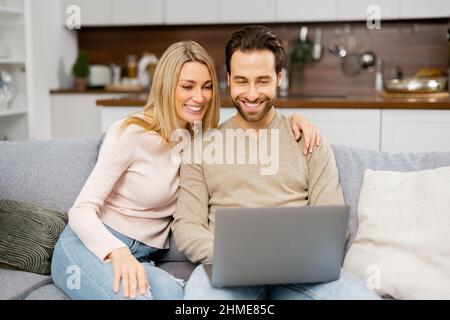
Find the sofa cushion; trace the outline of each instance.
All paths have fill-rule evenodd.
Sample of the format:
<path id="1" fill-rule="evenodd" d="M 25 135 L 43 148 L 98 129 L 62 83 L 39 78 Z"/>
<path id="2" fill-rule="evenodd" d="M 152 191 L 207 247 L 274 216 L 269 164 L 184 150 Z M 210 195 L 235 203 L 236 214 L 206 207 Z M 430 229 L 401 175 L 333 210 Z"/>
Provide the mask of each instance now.
<path id="1" fill-rule="evenodd" d="M 356 235 L 358 227 L 357 206 L 364 175 L 366 169 L 404 172 L 409 171 L 417 171 L 436 168 L 450 165 L 450 152 L 411 153 L 390 153 L 340 146 L 332 145 L 339 173 L 341 186 L 346 204 L 350 206 L 349 230 L 350 236 L 346 246 L 347 251 L 349 249 Z"/>
<path id="2" fill-rule="evenodd" d="M 53 210 L 46 209 L 42 207 L 26 203 L 7 200 L 0 200 L 0 267 L 4 267 L 46 275 L 50 275 L 51 263 L 54 247 L 67 222 L 67 214 Z"/>
<path id="3" fill-rule="evenodd" d="M 197 265 L 190 262 L 165 262 L 161 263 L 157 263 L 156 266 L 166 271 L 178 279 L 187 280 Z"/>
<path id="4" fill-rule="evenodd" d="M 51 279 L 50 277 L 27 272 L 12 270 L 4 269 L 0 269 L 0 300 L 24 299 L 29 293 L 42 286 L 51 283 Z"/>
<path id="5" fill-rule="evenodd" d="M 427 170 L 408 172 L 366 170 L 358 204 L 358 217 L 359 225 L 357 235 L 344 260 L 344 268 L 370 284 L 380 296 L 388 295 L 398 299 L 450 299 L 450 210 L 450 166 Z"/>
<path id="6" fill-rule="evenodd" d="M 53 284 L 50 284 L 43 286 L 33 291 L 27 296 L 25 300 L 70 300 L 70 298 L 60 289 L 55 285 Z"/>
<path id="7" fill-rule="evenodd" d="M 19 142 L 0 142 L 0 198 L 37 204 L 47 208 L 66 212 L 70 209 L 84 184 L 95 165 L 101 141 L 101 137 L 87 139 L 67 140 L 31 141 Z"/>

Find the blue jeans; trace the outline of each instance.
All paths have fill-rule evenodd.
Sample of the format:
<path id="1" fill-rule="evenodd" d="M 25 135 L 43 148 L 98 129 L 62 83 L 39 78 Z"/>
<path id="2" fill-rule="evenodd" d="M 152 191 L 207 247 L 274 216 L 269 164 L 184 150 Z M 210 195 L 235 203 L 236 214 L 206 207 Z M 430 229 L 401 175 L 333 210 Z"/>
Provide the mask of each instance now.
<path id="1" fill-rule="evenodd" d="M 186 285 L 184 299 L 189 300 L 257 300 L 261 299 L 270 300 L 320 300 L 324 299 L 337 300 L 349 299 L 362 300 L 376 300 L 381 299 L 376 293 L 368 289 L 363 282 L 345 270 L 341 270 L 341 274 L 339 279 L 335 281 L 325 283 L 303 284 L 264 285 L 258 286 L 250 286 L 219 288 L 212 287 L 208 275 L 201 264 L 193 272 Z"/>
<path id="2" fill-rule="evenodd" d="M 55 247 L 52 260 L 51 272 L 54 283 L 68 295 L 71 299 L 84 300 L 116 300 L 125 299 L 122 284 L 118 293 L 113 292 L 113 284 L 114 274 L 111 262 L 104 263 L 97 258 L 81 241 L 68 225 L 66 226 Z M 135 258 L 143 264 L 146 270 L 149 283 L 152 291 L 145 295 L 138 295 L 135 299 L 156 299 L 160 300 L 177 299 L 183 299 L 183 288 L 174 277 L 162 269 L 155 267 L 150 258 L 158 249 L 146 245 L 138 241 L 125 236 L 116 231 L 111 228 L 107 227 L 112 234 L 127 245 Z"/>

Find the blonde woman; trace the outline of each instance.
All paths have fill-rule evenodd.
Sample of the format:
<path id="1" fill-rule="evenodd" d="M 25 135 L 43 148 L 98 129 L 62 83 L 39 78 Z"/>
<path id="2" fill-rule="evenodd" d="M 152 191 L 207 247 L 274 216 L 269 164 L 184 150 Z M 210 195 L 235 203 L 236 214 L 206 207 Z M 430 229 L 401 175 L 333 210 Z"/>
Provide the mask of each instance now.
<path id="1" fill-rule="evenodd" d="M 170 226 L 175 209 L 179 184 L 179 163 L 172 161 L 174 144 L 169 140 L 176 129 L 185 128 L 191 130 L 191 123 L 202 121 L 203 129 L 214 128 L 218 125 L 220 104 L 217 79 L 213 61 L 204 49 L 195 41 L 173 43 L 163 54 L 157 66 L 147 104 L 141 112 L 113 124 L 107 132 L 96 165 L 69 212 L 69 223 L 59 239 L 54 251 L 52 266 L 53 281 L 72 299 L 183 299 L 183 288 L 173 276 L 153 264 L 152 255 L 159 250 L 168 248 Z M 316 127 L 297 114 L 294 118 L 299 125 L 292 128 L 298 137 L 299 129 L 311 133 L 312 148 L 319 140 Z"/>

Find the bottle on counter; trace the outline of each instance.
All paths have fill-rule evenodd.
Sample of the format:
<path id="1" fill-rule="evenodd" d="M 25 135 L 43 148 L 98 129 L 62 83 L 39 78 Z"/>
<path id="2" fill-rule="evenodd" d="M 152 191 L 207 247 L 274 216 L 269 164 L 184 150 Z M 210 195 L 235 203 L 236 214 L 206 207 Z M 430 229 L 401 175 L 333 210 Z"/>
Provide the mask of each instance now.
<path id="1" fill-rule="evenodd" d="M 289 94 L 289 73 L 286 68 L 282 68 L 282 79 L 279 90 L 279 96 L 282 97 L 287 97 Z"/>
<path id="2" fill-rule="evenodd" d="M 383 75 L 383 63 L 381 58 L 379 57 L 377 57 L 376 61 L 376 65 L 375 84 L 375 91 L 380 92 L 384 90 Z"/>
<path id="3" fill-rule="evenodd" d="M 133 79 L 137 78 L 137 70 L 138 68 L 137 63 L 137 59 L 136 55 L 128 55 L 127 58 L 127 76 L 128 78 Z"/>
<path id="4" fill-rule="evenodd" d="M 118 65 L 114 63 L 113 63 L 110 65 L 112 77 L 112 85 L 115 86 L 119 86 L 121 81 L 121 67 Z"/>
<path id="5" fill-rule="evenodd" d="M 448 62 L 447 77 L 448 81 L 447 82 L 447 86 L 449 93 L 450 91 L 450 27 L 447 31 L 447 35 L 448 49 Z"/>

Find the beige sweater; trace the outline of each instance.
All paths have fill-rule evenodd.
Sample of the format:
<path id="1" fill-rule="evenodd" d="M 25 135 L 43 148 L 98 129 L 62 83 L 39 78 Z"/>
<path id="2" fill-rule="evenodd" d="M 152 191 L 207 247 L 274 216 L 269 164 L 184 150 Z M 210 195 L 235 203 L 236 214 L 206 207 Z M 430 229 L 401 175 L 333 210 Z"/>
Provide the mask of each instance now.
<path id="1" fill-rule="evenodd" d="M 276 114 L 269 126 L 268 130 L 279 129 L 278 151 L 274 148 L 274 156 L 279 155 L 279 164 L 277 172 L 272 175 L 262 175 L 261 167 L 268 167 L 267 162 L 252 164 L 248 161 L 244 164 L 205 164 L 182 164 L 181 169 L 180 189 L 176 212 L 172 226 L 177 247 L 193 262 L 211 262 L 213 257 L 213 249 L 215 214 L 216 208 L 229 207 L 299 206 L 310 205 L 340 205 L 344 204 L 342 191 L 339 182 L 338 173 L 332 149 L 323 137 L 321 145 L 311 154 L 303 155 L 304 138 L 296 143 L 292 133 L 290 120 L 285 116 Z M 233 117 L 218 127 L 222 133 L 229 129 L 235 130 L 239 128 Z M 247 146 L 245 159 L 249 160 Z"/>
<path id="2" fill-rule="evenodd" d="M 142 128 L 134 124 L 126 128 L 123 133 L 119 133 L 119 128 L 123 120 L 114 123 L 107 132 L 99 154 L 97 163 L 69 212 L 69 225 L 89 250 L 103 261 L 108 254 L 117 248 L 126 247 L 124 243 L 115 237 L 104 225 L 108 226 L 127 236 L 157 248 L 169 248 L 168 237 L 173 214 L 175 210 L 179 183 L 179 162 L 172 161 L 173 154 L 171 146 L 163 142 L 162 138 L 156 132 L 143 132 Z"/>

